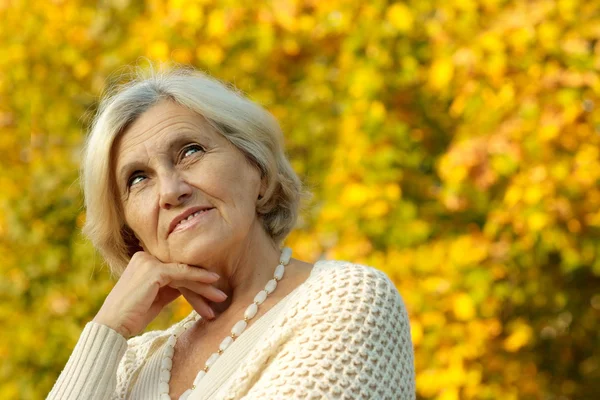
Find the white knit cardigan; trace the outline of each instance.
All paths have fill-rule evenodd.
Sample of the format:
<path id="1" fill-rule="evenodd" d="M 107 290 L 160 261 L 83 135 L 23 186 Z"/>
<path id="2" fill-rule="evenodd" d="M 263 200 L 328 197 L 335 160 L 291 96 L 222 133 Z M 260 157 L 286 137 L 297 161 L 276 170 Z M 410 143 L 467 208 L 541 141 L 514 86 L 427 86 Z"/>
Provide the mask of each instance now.
<path id="1" fill-rule="evenodd" d="M 408 316 L 402 298 L 386 274 L 371 267 L 340 261 L 318 261 L 307 280 L 252 324 L 223 354 L 211 368 L 189 399 L 247 399 L 415 399 L 414 360 Z M 47 398 L 52 400 L 159 399 L 160 363 L 167 339 L 176 326 L 190 319 L 191 315 L 164 331 L 152 331 L 127 340 L 115 331 L 103 325 L 91 322 L 86 325 L 70 358 Z"/>

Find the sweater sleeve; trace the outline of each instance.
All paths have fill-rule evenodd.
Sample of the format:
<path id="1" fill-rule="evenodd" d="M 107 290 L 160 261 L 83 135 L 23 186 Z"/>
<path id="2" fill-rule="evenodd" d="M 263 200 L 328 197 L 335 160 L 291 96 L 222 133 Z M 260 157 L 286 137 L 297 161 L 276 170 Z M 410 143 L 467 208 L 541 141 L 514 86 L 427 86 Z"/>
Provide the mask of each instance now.
<path id="1" fill-rule="evenodd" d="M 402 299 L 395 286 L 384 273 L 373 268 L 356 265 L 355 267 L 331 271 L 323 281 L 323 286 L 314 288 L 313 299 L 297 314 L 296 319 L 304 315 L 302 323 L 296 327 L 288 340 L 267 361 L 264 371 L 245 395 L 244 399 L 304 398 L 309 399 L 372 399 L 413 400 L 416 396 L 415 390 L 414 359 L 408 315 Z"/>
<path id="2" fill-rule="evenodd" d="M 109 327 L 93 322 L 87 323 L 66 365 L 48 396 L 46 400 L 72 400 L 79 399 L 102 400 L 111 398 L 115 390 L 117 377 L 117 368 L 127 348 L 127 342 L 124 337 Z"/>

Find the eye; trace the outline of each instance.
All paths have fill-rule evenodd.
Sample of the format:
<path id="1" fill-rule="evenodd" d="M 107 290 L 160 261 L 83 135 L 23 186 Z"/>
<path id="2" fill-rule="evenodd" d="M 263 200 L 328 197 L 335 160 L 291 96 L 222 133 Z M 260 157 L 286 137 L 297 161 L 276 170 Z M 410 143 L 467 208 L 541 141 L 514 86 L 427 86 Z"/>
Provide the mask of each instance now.
<path id="1" fill-rule="evenodd" d="M 128 180 L 127 185 L 128 188 L 142 181 L 145 177 L 142 173 L 141 175 L 141 171 L 135 171 L 130 177 Z"/>
<path id="2" fill-rule="evenodd" d="M 185 158 L 195 153 L 200 151 L 204 151 L 204 148 L 201 146 L 197 144 L 193 144 L 185 147 L 182 152 L 182 158 Z"/>

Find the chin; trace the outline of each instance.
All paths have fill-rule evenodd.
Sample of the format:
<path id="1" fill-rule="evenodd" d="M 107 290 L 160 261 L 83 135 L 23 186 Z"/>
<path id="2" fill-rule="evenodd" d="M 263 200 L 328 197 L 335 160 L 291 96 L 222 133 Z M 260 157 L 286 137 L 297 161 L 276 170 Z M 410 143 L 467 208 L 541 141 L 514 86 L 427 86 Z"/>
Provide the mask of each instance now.
<path id="1" fill-rule="evenodd" d="M 190 243 L 186 246 L 181 248 L 173 249 L 170 252 L 173 258 L 172 262 L 182 263 L 190 265 L 202 266 L 201 263 L 214 259 L 216 254 L 223 254 L 223 241 L 211 241 L 211 243 Z"/>
<path id="2" fill-rule="evenodd" d="M 170 241 L 168 251 L 172 258 L 172 262 L 176 262 L 199 266 L 203 263 L 213 263 L 218 260 L 222 261 L 225 258 L 236 248 L 243 244 L 247 235 L 240 234 L 244 230 L 240 229 L 236 232 L 216 230 L 209 232 L 193 232 L 192 235 L 186 237 L 182 235 L 175 240 Z"/>

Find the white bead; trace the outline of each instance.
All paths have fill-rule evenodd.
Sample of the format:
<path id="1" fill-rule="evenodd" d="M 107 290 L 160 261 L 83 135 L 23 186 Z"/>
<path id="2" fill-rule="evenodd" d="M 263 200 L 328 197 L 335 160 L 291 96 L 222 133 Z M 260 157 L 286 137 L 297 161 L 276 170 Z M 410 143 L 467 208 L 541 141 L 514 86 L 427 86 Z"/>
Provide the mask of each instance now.
<path id="1" fill-rule="evenodd" d="M 174 348 L 171 346 L 167 346 L 165 350 L 165 357 L 172 358 L 174 353 Z"/>
<path id="2" fill-rule="evenodd" d="M 162 393 L 164 394 L 161 394 L 160 399 L 161 400 L 171 400 L 170 396 L 166 393 Z"/>
<path id="3" fill-rule="evenodd" d="M 231 333 L 235 335 L 236 337 L 241 335 L 241 334 L 245 329 L 247 326 L 247 322 L 243 320 L 239 320 L 234 326 L 231 331 Z"/>
<path id="4" fill-rule="evenodd" d="M 272 279 L 266 284 L 265 289 L 265 291 L 269 294 L 270 294 L 274 291 L 277 286 L 277 281 L 273 279 Z"/>
<path id="5" fill-rule="evenodd" d="M 165 369 L 170 371 L 172 367 L 172 360 L 169 358 L 163 358 L 161 365 L 162 369 Z"/>
<path id="6" fill-rule="evenodd" d="M 193 326 L 195 322 L 194 321 L 190 321 L 190 322 L 184 325 L 184 331 L 188 329 L 192 326 Z"/>
<path id="7" fill-rule="evenodd" d="M 186 329 L 183 323 L 180 323 L 175 329 L 174 333 L 173 334 L 177 336 L 183 332 Z"/>
<path id="8" fill-rule="evenodd" d="M 186 400 L 192 392 L 190 389 L 186 390 L 179 398 L 179 400 Z"/>
<path id="9" fill-rule="evenodd" d="M 252 303 L 246 310 L 244 314 L 244 317 L 249 319 L 253 318 L 256 314 L 258 310 L 258 306 L 254 303 Z"/>
<path id="10" fill-rule="evenodd" d="M 203 370 L 201 370 L 196 377 L 193 384 L 195 386 L 197 386 L 202 379 L 206 374 L 207 373 Z"/>
<path id="11" fill-rule="evenodd" d="M 169 392 L 169 384 L 166 382 L 160 382 L 159 385 L 159 390 L 161 394 L 168 394 Z"/>
<path id="12" fill-rule="evenodd" d="M 233 342 L 233 338 L 231 336 L 227 336 L 221 343 L 219 347 L 219 348 L 221 351 L 225 351 Z"/>
<path id="13" fill-rule="evenodd" d="M 211 367 L 214 363 L 219 357 L 220 356 L 219 353 L 213 353 L 206 362 L 205 365 L 209 367 Z"/>
<path id="14" fill-rule="evenodd" d="M 160 381 L 163 382 L 169 382 L 170 378 L 170 371 L 166 370 L 161 370 L 160 377 Z"/>
<path id="15" fill-rule="evenodd" d="M 259 305 L 262 304 L 267 297 L 268 293 L 264 290 L 262 290 L 255 296 L 254 301 L 256 303 Z"/>
<path id="16" fill-rule="evenodd" d="M 292 250 L 290 248 L 286 247 L 282 250 L 282 252 L 280 258 L 280 263 L 284 265 L 287 265 L 289 262 L 292 254 Z"/>
<path id="17" fill-rule="evenodd" d="M 279 264 L 276 268 L 274 274 L 275 279 L 280 280 L 281 280 L 284 274 L 285 268 L 285 266 L 281 264 Z"/>
<path id="18" fill-rule="evenodd" d="M 174 347 L 176 343 L 177 338 L 173 335 L 171 335 L 168 339 L 166 345 L 172 347 Z"/>

